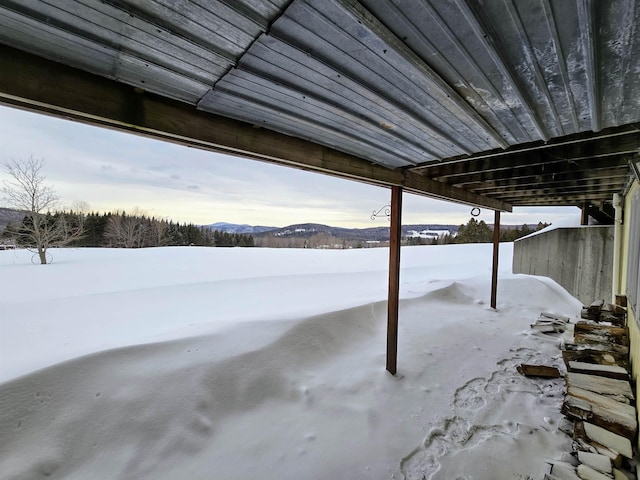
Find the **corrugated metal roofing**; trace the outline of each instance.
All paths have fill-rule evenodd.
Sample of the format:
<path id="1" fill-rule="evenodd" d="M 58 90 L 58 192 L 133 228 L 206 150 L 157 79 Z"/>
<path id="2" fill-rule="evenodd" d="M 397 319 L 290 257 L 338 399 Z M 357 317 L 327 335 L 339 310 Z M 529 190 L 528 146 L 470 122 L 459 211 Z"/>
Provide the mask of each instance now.
<path id="1" fill-rule="evenodd" d="M 0 4 L 0 41 L 4 43 L 56 61 L 195 105 L 236 63 L 240 57 L 259 35 L 267 29 L 269 24 L 287 2 L 234 2 L 234 8 L 221 1 L 181 1 L 154 0 L 134 1 L 110 0 L 101 1 L 89 0 L 3 0 Z"/>
<path id="2" fill-rule="evenodd" d="M 577 202 L 595 188 L 594 179 L 585 175 L 599 164 L 574 169 L 586 173 L 553 186 L 550 175 L 555 167 L 562 178 L 565 163 L 539 152 L 533 164 L 544 166 L 513 183 L 519 172 L 485 165 L 484 171 L 456 173 L 452 165 L 465 165 L 479 155 L 509 149 L 543 148 L 547 142 L 640 123 L 640 12 L 636 0 L 415 0 L 393 1 L 367 0 L 191 0 L 0 0 L 0 43 L 161 95 L 211 112 L 324 145 L 391 168 L 408 168 L 439 181 L 518 204 L 534 201 L 513 191 L 516 187 L 549 203 Z M 612 185 L 589 198 L 600 201 L 623 183 L 621 173 L 634 149 L 615 153 L 614 171 L 602 171 Z M 526 168 L 532 157 L 515 155 L 513 168 Z M 532 189 L 535 177 L 548 179 L 547 189 Z"/>
<path id="3" fill-rule="evenodd" d="M 332 143 L 331 129 L 341 132 L 347 131 L 356 137 L 347 152 L 395 166 L 415 165 L 430 160 L 499 147 L 499 138 L 485 129 L 485 121 L 464 102 L 458 101 L 457 94 L 420 59 L 358 4 L 328 0 L 323 2 L 295 1 L 273 25 L 268 36 L 264 35 L 248 51 L 236 69 L 230 72 L 202 101 L 199 108 L 252 122 L 257 117 L 252 110 L 252 104 L 258 108 L 264 100 L 259 86 L 250 95 L 245 88 L 248 82 L 269 83 L 282 92 L 281 109 L 262 121 L 269 127 L 293 135 L 284 118 L 310 120 L 325 128 L 320 138 L 323 143 L 337 147 L 341 143 Z M 384 147 L 377 156 L 367 150 L 372 138 Z M 327 118 L 325 108 L 336 113 Z"/>

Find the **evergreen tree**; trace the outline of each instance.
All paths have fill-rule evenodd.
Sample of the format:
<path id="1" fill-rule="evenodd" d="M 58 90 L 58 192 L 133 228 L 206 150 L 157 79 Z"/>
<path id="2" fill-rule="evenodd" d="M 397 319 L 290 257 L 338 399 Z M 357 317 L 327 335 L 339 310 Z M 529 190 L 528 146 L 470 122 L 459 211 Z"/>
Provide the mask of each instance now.
<path id="1" fill-rule="evenodd" d="M 491 228 L 482 220 L 479 223 L 475 218 L 471 218 L 467 224 L 468 225 L 459 225 L 458 234 L 456 238 L 456 243 L 485 243 L 493 241 L 493 233 Z"/>

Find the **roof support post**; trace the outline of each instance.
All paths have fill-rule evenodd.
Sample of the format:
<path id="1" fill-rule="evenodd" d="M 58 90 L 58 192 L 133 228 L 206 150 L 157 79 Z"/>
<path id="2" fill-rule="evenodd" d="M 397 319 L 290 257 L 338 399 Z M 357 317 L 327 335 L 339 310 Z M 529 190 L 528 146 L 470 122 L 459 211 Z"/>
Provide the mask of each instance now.
<path id="1" fill-rule="evenodd" d="M 621 195 L 616 192 L 613 196 L 612 203 L 615 212 L 614 223 L 614 237 L 613 260 L 612 287 L 612 303 L 616 304 L 616 296 L 621 294 L 621 278 L 620 280 L 621 264 L 622 236 L 622 213 L 623 204 Z"/>
<path id="2" fill-rule="evenodd" d="M 386 368 L 392 375 L 396 375 L 397 367 L 398 320 L 399 300 L 400 254 L 401 234 L 402 186 L 393 186 L 391 194 L 390 241 L 389 270 L 388 309 L 387 350 Z"/>
<path id="3" fill-rule="evenodd" d="M 581 218 L 580 225 L 584 226 L 589 224 L 589 204 L 590 203 L 586 202 L 581 205 Z"/>
<path id="4" fill-rule="evenodd" d="M 497 288 L 498 266 L 499 245 L 500 227 L 500 211 L 496 210 L 494 213 L 493 242 L 493 261 L 492 272 L 491 295 L 491 307 L 496 310 L 497 307 Z"/>

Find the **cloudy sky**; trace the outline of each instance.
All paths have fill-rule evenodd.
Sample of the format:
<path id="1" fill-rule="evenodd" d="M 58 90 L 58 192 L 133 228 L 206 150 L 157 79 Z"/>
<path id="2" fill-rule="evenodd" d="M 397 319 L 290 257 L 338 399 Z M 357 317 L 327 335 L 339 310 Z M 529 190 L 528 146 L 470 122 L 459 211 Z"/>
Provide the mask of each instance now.
<path id="1" fill-rule="evenodd" d="M 366 227 L 386 223 L 385 219 L 370 220 L 371 213 L 389 203 L 391 190 L 332 177 L 235 157 L 198 150 L 9 108 L 0 107 L 0 162 L 32 156 L 45 159 L 44 173 L 66 206 L 78 201 L 85 201 L 96 211 L 130 210 L 137 208 L 152 216 L 169 218 L 175 221 L 208 224 L 221 221 L 259 225 L 281 226 L 309 222 L 348 227 Z M 466 223 L 470 217 L 470 207 L 426 198 L 405 193 L 403 204 L 403 224 L 432 223 L 457 224 Z M 580 215 L 577 207 L 557 208 L 516 208 L 512 214 L 503 214 L 502 222 L 506 224 L 553 222 L 565 217 Z M 493 223 L 493 212 L 485 209 L 479 218 Z M 0 178 L 7 178 L 3 169 Z"/>

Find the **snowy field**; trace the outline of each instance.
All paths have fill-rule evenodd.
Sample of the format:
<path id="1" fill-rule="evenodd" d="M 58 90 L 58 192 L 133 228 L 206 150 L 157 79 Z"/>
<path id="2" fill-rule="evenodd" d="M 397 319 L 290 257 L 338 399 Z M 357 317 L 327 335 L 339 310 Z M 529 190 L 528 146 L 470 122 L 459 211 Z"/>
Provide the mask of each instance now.
<path id="1" fill-rule="evenodd" d="M 498 311 L 490 309 L 491 245 L 411 246 L 402 249 L 398 374 L 395 378 L 385 371 L 388 250 L 384 249 L 344 250 L 233 249 L 185 247 L 136 250 L 88 249 L 53 250 L 54 264 L 34 267 L 26 251 L 0 251 L 0 479 L 193 479 L 197 480 L 406 479 L 541 479 L 548 470 L 546 462 L 569 450 L 569 438 L 558 431 L 564 381 L 526 379 L 515 372 L 515 365 L 523 362 L 562 366 L 558 339 L 533 334 L 528 326 L 544 311 L 577 317 L 580 303 L 549 279 L 511 274 L 512 244 L 501 244 Z"/>

